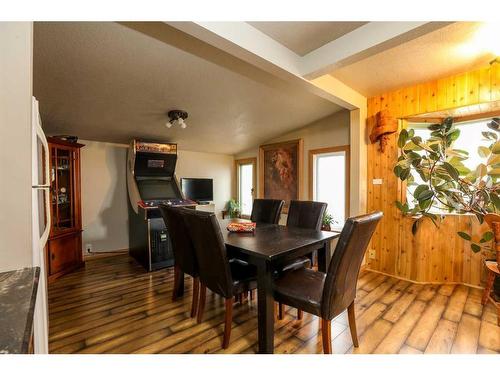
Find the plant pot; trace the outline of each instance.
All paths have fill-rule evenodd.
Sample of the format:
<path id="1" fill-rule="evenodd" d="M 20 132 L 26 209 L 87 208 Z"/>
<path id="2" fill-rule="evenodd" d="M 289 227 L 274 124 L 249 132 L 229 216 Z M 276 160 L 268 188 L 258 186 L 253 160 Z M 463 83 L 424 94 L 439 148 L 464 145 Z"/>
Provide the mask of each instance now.
<path id="1" fill-rule="evenodd" d="M 321 230 L 326 231 L 331 231 L 331 227 L 330 224 L 323 224 L 321 228 Z"/>

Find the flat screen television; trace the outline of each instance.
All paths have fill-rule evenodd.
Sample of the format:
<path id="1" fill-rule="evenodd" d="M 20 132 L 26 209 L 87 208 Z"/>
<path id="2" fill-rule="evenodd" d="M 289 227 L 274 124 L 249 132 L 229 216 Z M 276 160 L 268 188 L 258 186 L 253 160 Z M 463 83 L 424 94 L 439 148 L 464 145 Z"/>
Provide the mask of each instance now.
<path id="1" fill-rule="evenodd" d="M 186 198 L 199 202 L 204 202 L 213 201 L 213 179 L 199 178 L 181 178 L 181 188 Z"/>

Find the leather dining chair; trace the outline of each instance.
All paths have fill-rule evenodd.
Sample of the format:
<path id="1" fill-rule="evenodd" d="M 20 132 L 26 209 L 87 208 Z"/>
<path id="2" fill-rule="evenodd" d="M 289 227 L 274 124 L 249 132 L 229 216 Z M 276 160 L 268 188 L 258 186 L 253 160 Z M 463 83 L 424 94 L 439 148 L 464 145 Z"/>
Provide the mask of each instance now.
<path id="1" fill-rule="evenodd" d="M 308 201 L 302 201 L 292 200 L 289 207 L 286 225 L 290 227 L 297 227 L 306 229 L 321 230 L 323 217 L 327 207 L 327 204 L 322 202 Z M 281 273 L 306 267 L 309 268 L 312 266 L 313 258 L 313 254 L 297 258 L 291 261 L 280 268 L 279 273 Z M 284 315 L 284 306 L 280 303 L 278 307 L 278 319 L 283 319 Z M 302 319 L 303 315 L 302 311 L 298 308 L 297 317 L 298 319 Z"/>
<path id="2" fill-rule="evenodd" d="M 172 247 L 174 258 L 174 285 L 172 299 L 175 302 L 181 283 L 182 272 L 193 277 L 193 293 L 192 300 L 191 317 L 195 316 L 197 311 L 199 292 L 199 286 L 198 267 L 194 248 L 190 237 L 181 213 L 182 208 L 175 208 L 160 204 L 159 208 L 172 242 Z"/>
<path id="3" fill-rule="evenodd" d="M 273 283 L 273 294 L 276 301 L 308 312 L 321 318 L 321 325 L 323 349 L 324 353 L 328 354 L 332 352 L 331 337 L 331 320 L 347 309 L 350 330 L 354 347 L 359 347 L 358 342 L 355 318 L 354 302 L 356 295 L 357 280 L 362 261 L 370 240 L 378 223 L 383 216 L 382 212 L 377 212 L 348 219 L 341 233 L 326 274 L 312 269 L 303 268 L 285 273 Z"/>
<path id="4" fill-rule="evenodd" d="M 284 204 L 284 200 L 272 199 L 254 199 L 252 209 L 250 220 L 253 222 L 259 223 L 278 224 L 280 217 L 281 212 Z"/>
<path id="5" fill-rule="evenodd" d="M 232 321 L 233 297 L 257 288 L 256 269 L 253 265 L 246 265 L 240 262 L 228 260 L 226 249 L 219 224 L 214 213 L 184 209 L 182 213 L 192 239 L 199 266 L 199 275 L 201 286 L 197 320 L 199 324 L 202 320 L 205 303 L 207 287 L 213 292 L 225 298 L 225 327 L 222 348 L 226 349 L 229 345 Z"/>

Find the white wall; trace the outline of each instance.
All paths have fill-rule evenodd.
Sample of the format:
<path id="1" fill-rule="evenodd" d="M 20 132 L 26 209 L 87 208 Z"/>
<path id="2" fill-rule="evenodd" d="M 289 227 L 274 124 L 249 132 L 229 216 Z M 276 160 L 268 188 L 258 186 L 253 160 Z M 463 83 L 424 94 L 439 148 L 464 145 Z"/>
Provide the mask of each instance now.
<path id="1" fill-rule="evenodd" d="M 83 237 L 82 244 L 84 252 L 87 244 L 92 244 L 92 252 L 121 250 L 128 248 L 128 197 L 126 179 L 126 163 L 127 145 L 81 140 L 79 142 L 85 144 L 81 151 L 82 185 L 82 211 Z M 214 201 L 218 216 L 224 208 L 226 203 L 231 198 L 231 186 L 234 170 L 234 160 L 232 156 L 219 154 L 205 153 L 179 150 L 176 171 L 177 178 L 187 177 L 214 178 Z"/>
<path id="2" fill-rule="evenodd" d="M 274 139 L 264 142 L 268 144 L 302 138 L 304 143 L 303 164 L 304 169 L 303 174 L 302 186 L 303 195 L 302 199 L 308 199 L 309 195 L 308 177 L 309 169 L 308 154 L 310 150 L 314 149 L 338 146 L 349 145 L 350 135 L 349 131 L 350 121 L 350 114 L 348 110 L 343 110 L 325 118 L 305 126 L 301 128 Z M 259 150 L 258 147 L 236 155 L 235 159 L 254 157 L 258 157 Z M 258 174 L 259 163 L 257 161 L 257 172 Z M 258 182 L 257 184 L 257 195 L 258 193 Z"/>
<path id="3" fill-rule="evenodd" d="M 214 184 L 213 188 L 214 192 L 214 202 L 217 215 L 220 216 L 222 210 L 224 209 L 227 202 L 232 196 L 232 184 L 234 172 L 234 156 L 221 154 L 186 151 L 180 150 L 178 153 L 178 158 L 176 170 L 176 174 L 179 180 L 184 177 L 205 178 L 214 178 Z"/>
<path id="4" fill-rule="evenodd" d="M 128 211 L 127 204 L 128 198 L 126 180 L 126 163 L 127 145 L 79 140 L 86 146 L 81 149 L 81 167 L 82 221 L 83 229 L 82 242 L 83 252 L 86 248 L 86 244 L 92 244 L 92 252 L 121 250 L 128 248 Z"/>
<path id="5" fill-rule="evenodd" d="M 0 272 L 31 266 L 32 262 L 31 201 L 31 126 L 32 70 L 32 30 L 33 26 L 31 22 L 0 22 L 0 205 L 1 209 L 0 218 Z"/>

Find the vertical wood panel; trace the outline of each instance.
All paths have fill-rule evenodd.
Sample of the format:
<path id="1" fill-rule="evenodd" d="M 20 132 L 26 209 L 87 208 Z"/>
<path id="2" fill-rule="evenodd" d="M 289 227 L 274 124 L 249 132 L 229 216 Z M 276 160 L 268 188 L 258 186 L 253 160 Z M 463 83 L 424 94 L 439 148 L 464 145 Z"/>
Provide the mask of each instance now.
<path id="1" fill-rule="evenodd" d="M 403 195 L 404 187 L 393 174 L 392 170 L 398 156 L 397 135 L 391 135 L 383 155 L 378 148 L 378 144 L 369 144 L 368 149 L 368 211 L 383 210 L 384 217 L 377 229 L 372 240 L 371 246 L 376 252 L 376 259 L 367 259 L 368 268 L 421 282 L 461 282 L 479 286 L 484 280 L 484 273 L 482 262 L 484 255 L 471 253 L 470 244 L 457 237 L 456 232 L 460 230 L 470 230 L 474 235 L 479 236 L 482 228 L 474 217 L 459 215 L 447 215 L 438 231 L 430 221 L 424 221 L 415 237 L 411 234 L 411 229 L 414 219 L 403 217 L 394 205 L 394 201 Z M 489 67 L 428 82 L 382 94 L 368 99 L 368 113 L 367 126 L 369 131 L 374 123 L 374 117 L 379 110 L 386 109 L 395 117 L 399 118 L 426 113 L 453 109 L 462 106 L 500 100 L 500 64 L 495 64 Z M 372 185 L 373 178 L 382 178 L 383 185 Z"/>

